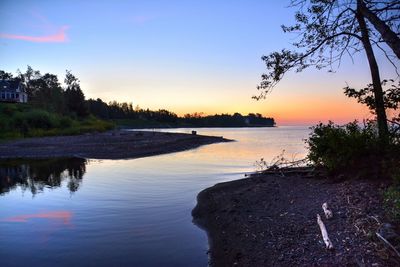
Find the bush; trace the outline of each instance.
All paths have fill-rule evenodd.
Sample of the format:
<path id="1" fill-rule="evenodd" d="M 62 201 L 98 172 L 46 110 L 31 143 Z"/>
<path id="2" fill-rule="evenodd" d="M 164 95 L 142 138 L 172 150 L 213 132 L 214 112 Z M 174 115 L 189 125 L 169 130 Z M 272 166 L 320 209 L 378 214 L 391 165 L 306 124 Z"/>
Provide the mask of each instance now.
<path id="1" fill-rule="evenodd" d="M 49 129 L 55 127 L 57 124 L 57 120 L 56 116 L 42 110 L 32 110 L 31 112 L 23 113 L 18 113 L 14 118 L 14 127 L 20 129 L 22 129 L 26 127 L 30 128 L 34 128 Z"/>
<path id="2" fill-rule="evenodd" d="M 73 120 L 71 118 L 67 117 L 62 117 L 59 122 L 59 127 L 63 128 L 67 128 L 72 126 L 73 122 Z"/>
<path id="3" fill-rule="evenodd" d="M 380 145 L 375 124 L 373 122 L 369 122 L 361 128 L 356 121 L 342 126 L 337 125 L 331 122 L 327 124 L 320 124 L 312 128 L 313 131 L 306 142 L 309 148 L 308 158 L 314 165 L 326 168 L 331 173 L 335 173 L 358 169 L 358 172 L 366 170 L 362 168 L 368 168 L 371 164 L 377 164 L 376 160 L 382 156 Z"/>
<path id="4" fill-rule="evenodd" d="M 17 112 L 17 108 L 15 104 L 6 103 L 2 103 L 0 107 L 0 113 L 1 113 L 7 116 L 11 116 L 15 113 Z"/>
<path id="5" fill-rule="evenodd" d="M 384 203 L 385 209 L 391 219 L 396 221 L 400 221 L 400 189 L 399 185 L 394 185 L 390 187 L 389 187 L 384 194 Z"/>

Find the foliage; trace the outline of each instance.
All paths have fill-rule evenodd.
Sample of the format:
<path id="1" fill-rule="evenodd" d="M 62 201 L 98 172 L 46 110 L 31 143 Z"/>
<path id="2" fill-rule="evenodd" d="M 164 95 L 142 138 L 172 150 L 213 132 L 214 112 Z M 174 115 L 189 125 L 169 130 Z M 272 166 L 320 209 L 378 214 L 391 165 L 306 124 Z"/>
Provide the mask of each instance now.
<path id="1" fill-rule="evenodd" d="M 372 161 L 381 153 L 380 145 L 375 124 L 371 122 L 367 122 L 362 128 L 356 121 L 342 126 L 336 125 L 331 122 L 324 124 L 321 123 L 311 129 L 314 130 L 306 142 L 309 149 L 308 159 L 314 164 L 325 168 L 329 171 L 335 173 L 358 168 L 369 168 L 368 164 L 371 164 L 370 159 L 374 164 L 378 164 Z"/>
<path id="2" fill-rule="evenodd" d="M 84 117 L 88 115 L 89 114 L 87 106 L 85 101 L 85 97 L 80 87 L 80 84 L 79 79 L 74 76 L 71 72 L 67 70 L 65 80 L 66 88 L 64 93 L 66 105 L 69 111 L 75 114 L 79 117 Z"/>
<path id="3" fill-rule="evenodd" d="M 297 33 L 297 41 L 293 43 L 295 50 L 282 49 L 278 52 L 274 52 L 262 57 L 267 69 L 266 73 L 262 74 L 261 82 L 258 87 L 259 95 L 252 97 L 258 100 L 264 98 L 289 71 L 294 70 L 298 72 L 310 67 L 314 67 L 318 69 L 327 68 L 331 71 L 336 67 L 340 66 L 343 56 L 348 56 L 353 59 L 354 54 L 364 51 L 367 56 L 371 72 L 372 85 L 367 89 L 373 91 L 374 97 L 374 108 L 376 112 L 379 132 L 382 143 L 387 143 L 388 129 L 379 68 L 374 53 L 374 48 L 382 50 L 388 60 L 396 67 L 395 61 L 400 59 L 400 40 L 398 36 L 400 32 L 400 18 L 397 14 L 400 10 L 400 2 L 393 1 L 339 0 L 335 1 L 317 0 L 291 0 L 292 6 L 298 9 L 295 15 L 296 24 L 289 26 L 281 26 L 284 32 Z M 382 47 L 379 43 L 386 43 L 393 51 L 394 55 Z"/>
<path id="4" fill-rule="evenodd" d="M 275 122 L 273 118 L 266 118 L 259 114 L 251 113 L 247 115 L 243 115 L 239 113 L 234 113 L 233 115 L 227 114 L 204 115 L 203 113 L 184 114 L 183 118 L 174 113 L 164 109 L 154 111 L 147 109 L 143 109 L 136 105 L 135 109 L 131 103 L 119 103 L 114 101 L 107 104 L 98 98 L 97 100 L 89 99 L 87 102 L 90 113 L 100 118 L 113 120 L 117 122 L 118 124 L 137 128 L 146 127 L 223 127 L 236 127 L 259 126 L 274 126 Z"/>
<path id="5" fill-rule="evenodd" d="M 110 122 L 106 122 L 89 115 L 86 102 L 85 97 L 80 87 L 79 79 L 72 74 L 71 71 L 67 71 L 63 86 L 56 75 L 48 73 L 42 75 L 39 71 L 29 66 L 25 72 L 18 71 L 18 75 L 15 77 L 10 73 L 0 71 L 0 79 L 6 79 L 17 80 L 23 83 L 28 95 L 28 100 L 29 104 L 0 103 L 0 138 L 13 138 L 29 136 L 63 135 L 78 134 L 93 131 L 104 131 L 114 127 L 114 123 Z"/>
<path id="6" fill-rule="evenodd" d="M 400 188 L 397 184 L 397 186 L 392 186 L 387 189 L 384 194 L 384 203 L 385 209 L 388 214 L 391 218 L 392 219 L 399 222 L 400 220 Z"/>
<path id="7" fill-rule="evenodd" d="M 358 102 L 363 104 L 367 106 L 373 112 L 376 108 L 373 86 L 372 84 L 368 84 L 365 88 L 357 90 L 348 86 L 344 88 L 345 95 L 349 97 L 356 98 Z M 384 105 L 386 109 L 391 109 L 396 110 L 399 108 L 400 100 L 400 82 L 396 85 L 394 80 L 383 80 L 382 83 L 383 86 L 388 87 L 383 92 Z"/>
<path id="8" fill-rule="evenodd" d="M 113 123 L 100 120 L 92 116 L 80 119 L 73 119 L 69 117 L 54 113 L 25 104 L 0 103 L 0 138 L 3 139 L 23 137 L 48 136 L 61 135 L 68 135 L 81 134 L 86 132 L 103 131 L 111 129 L 115 126 Z"/>
<path id="9" fill-rule="evenodd" d="M 382 179 L 394 177 L 399 171 L 400 161 L 400 143 L 396 141 L 400 136 L 400 132 L 391 132 L 389 145 L 383 146 L 378 137 L 377 125 L 375 121 L 368 121 L 361 125 L 356 121 L 342 126 L 337 125 L 331 122 L 324 124 L 321 123 L 312 128 L 312 132 L 306 142 L 309 149 L 308 158 L 313 165 L 324 168 L 332 175 L 344 174 L 350 178 L 375 178 Z"/>
<path id="10" fill-rule="evenodd" d="M 0 113 L 4 118 L 0 123 L 0 138 L 10 138 L 28 136 L 37 136 L 63 134 L 76 134 L 88 131 L 109 129 L 116 123 L 122 126 L 127 126 L 135 128 L 184 127 L 236 127 L 259 126 L 275 126 L 274 118 L 266 118 L 259 114 L 251 113 L 245 116 L 238 113 L 231 115 L 225 114 L 205 116 L 201 113 L 189 114 L 181 117 L 170 111 L 163 109 L 155 110 L 143 109 L 138 106 L 133 107 L 132 103 L 119 103 L 115 101 L 106 103 L 99 98 L 86 100 L 78 78 L 67 69 L 63 85 L 55 74 L 48 73 L 44 74 L 28 66 L 25 72 L 18 71 L 18 75 L 14 77 L 12 74 L 0 70 L 0 79 L 19 80 L 24 86 L 28 94 L 28 104 L 10 105 L 5 104 L 0 107 Z"/>
<path id="11" fill-rule="evenodd" d="M 297 41 L 293 43 L 295 51 L 284 49 L 278 52 L 273 52 L 262 58 L 266 65 L 268 72 L 262 75 L 262 80 L 258 88 L 260 95 L 253 97 L 257 99 L 265 98 L 266 94 L 283 78 L 284 74 L 291 70 L 299 72 L 306 68 L 314 66 L 319 69 L 328 67 L 331 72 L 336 63 L 339 67 L 343 56 L 349 56 L 352 58 L 354 54 L 363 50 L 362 35 L 359 23 L 357 19 L 357 13 L 363 11 L 372 12 L 376 17 L 387 24 L 389 31 L 393 31 L 398 34 L 400 31 L 400 19 L 396 13 L 400 8 L 400 4 L 395 1 L 388 1 L 384 2 L 370 1 L 366 4 L 362 1 L 358 1 L 352 0 L 348 1 L 302 0 L 291 0 L 291 7 L 297 8 L 295 15 L 296 24 L 289 26 L 282 25 L 283 31 L 287 33 L 294 33 L 298 35 Z M 375 46 L 389 56 L 388 51 L 384 50 L 378 43 L 385 42 L 381 39 L 379 34 L 369 27 L 369 37 Z M 362 11 L 359 7 L 363 7 Z"/>

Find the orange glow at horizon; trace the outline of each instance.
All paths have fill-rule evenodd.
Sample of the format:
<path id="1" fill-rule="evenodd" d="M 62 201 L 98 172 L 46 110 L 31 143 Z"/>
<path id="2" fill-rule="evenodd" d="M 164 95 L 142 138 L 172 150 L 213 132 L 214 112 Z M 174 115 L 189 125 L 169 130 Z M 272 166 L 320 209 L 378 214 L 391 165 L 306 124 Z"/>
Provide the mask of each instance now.
<path id="1" fill-rule="evenodd" d="M 269 99 L 265 102 L 248 102 L 241 105 L 230 105 L 227 103 L 214 107 L 201 106 L 201 105 L 186 107 L 180 107 L 176 109 L 169 108 L 179 116 L 184 116 L 185 114 L 202 113 L 205 115 L 211 115 L 225 113 L 232 114 L 236 112 L 246 115 L 249 113 L 259 113 L 266 117 L 273 117 L 278 125 L 312 125 L 321 122 L 327 122 L 330 120 L 336 123 L 341 124 L 356 120 L 360 121 L 373 118 L 373 116 L 367 108 L 353 100 L 342 98 L 319 99 L 317 98 L 297 98 L 298 102 L 291 98 L 284 102 L 280 99 Z"/>
<path id="2" fill-rule="evenodd" d="M 227 113 L 232 114 L 236 112 L 246 115 L 250 113 L 259 113 L 267 117 L 273 117 L 278 125 L 311 125 L 330 120 L 340 124 L 356 120 L 360 121 L 373 117 L 366 107 L 345 96 L 342 89 L 345 84 L 340 77 L 333 76 L 328 73 L 321 73 L 317 76 L 307 72 L 300 75 L 288 75 L 287 79 L 282 81 L 280 85 L 269 94 L 265 100 L 256 101 L 250 97 L 258 92 L 254 91 L 255 83 L 259 78 L 255 75 L 253 79 L 232 83 L 228 80 L 223 82 L 212 79 L 187 83 L 190 90 L 176 82 L 158 80 L 148 84 L 133 80 L 118 89 L 99 83 L 94 76 L 86 83 L 88 90 L 88 98 L 100 97 L 105 103 L 114 100 L 121 102 L 127 102 L 144 109 L 148 108 L 152 110 L 165 109 L 175 113 L 180 117 L 186 114 L 201 113 L 208 115 Z M 355 87 L 359 87 L 363 82 L 354 82 Z M 98 92 L 100 87 L 106 90 Z M 116 93 L 120 91 L 125 93 Z"/>

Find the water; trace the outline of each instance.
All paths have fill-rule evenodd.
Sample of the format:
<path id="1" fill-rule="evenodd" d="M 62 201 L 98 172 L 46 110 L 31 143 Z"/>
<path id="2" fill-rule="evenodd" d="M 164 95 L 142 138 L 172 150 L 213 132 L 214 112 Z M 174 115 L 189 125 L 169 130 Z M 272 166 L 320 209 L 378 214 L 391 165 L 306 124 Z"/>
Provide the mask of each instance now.
<path id="1" fill-rule="evenodd" d="M 0 257 L 2 266 L 207 266 L 208 259 L 206 254 L 208 247 L 206 233 L 192 223 L 191 211 L 196 204 L 196 195 L 202 190 L 219 182 L 243 178 L 245 173 L 255 171 L 254 162 L 262 157 L 269 161 L 285 149 L 288 157 L 295 156 L 299 159 L 305 156 L 304 138 L 308 136 L 309 130 L 305 127 L 280 127 L 278 128 L 255 128 L 195 129 L 200 134 L 220 136 L 236 140 L 236 142 L 214 144 L 187 151 L 132 160 L 96 160 L 68 159 L 24 161 L 18 160 L 0 161 Z M 163 131 L 188 132 L 194 129 L 171 129 Z"/>

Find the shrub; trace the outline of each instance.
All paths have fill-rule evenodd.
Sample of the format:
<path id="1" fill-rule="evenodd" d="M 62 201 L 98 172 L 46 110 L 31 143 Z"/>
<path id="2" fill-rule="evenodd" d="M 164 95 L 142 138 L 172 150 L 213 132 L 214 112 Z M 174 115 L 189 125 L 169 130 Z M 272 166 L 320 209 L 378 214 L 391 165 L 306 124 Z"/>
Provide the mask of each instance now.
<path id="1" fill-rule="evenodd" d="M 6 103 L 2 103 L 1 105 L 0 103 L 0 113 L 2 113 L 7 116 L 11 116 L 15 113 L 17 112 L 17 108 L 15 104 Z"/>
<path id="2" fill-rule="evenodd" d="M 384 206 L 386 211 L 391 219 L 396 221 L 400 221 L 400 189 L 399 185 L 393 185 L 386 190 L 384 194 Z"/>
<path id="3" fill-rule="evenodd" d="M 332 122 L 325 124 L 320 124 L 312 128 L 313 132 L 311 133 L 309 138 L 306 142 L 309 148 L 308 158 L 314 165 L 326 168 L 329 172 L 334 173 L 342 172 L 358 168 L 358 171 L 362 171 L 371 164 L 377 164 L 376 160 L 382 156 L 382 151 L 377 134 L 376 126 L 373 122 L 369 122 L 362 128 L 356 121 L 342 126 L 337 125 Z"/>
<path id="4" fill-rule="evenodd" d="M 71 118 L 67 117 L 62 117 L 59 122 L 59 127 L 63 128 L 67 128 L 72 126 L 73 122 L 73 120 Z"/>
<path id="5" fill-rule="evenodd" d="M 45 111 L 38 110 L 36 111 L 29 112 L 26 118 L 29 126 L 33 128 L 40 128 L 49 129 L 55 127 L 57 123 L 57 120 L 54 115 L 52 115 L 49 113 Z"/>

